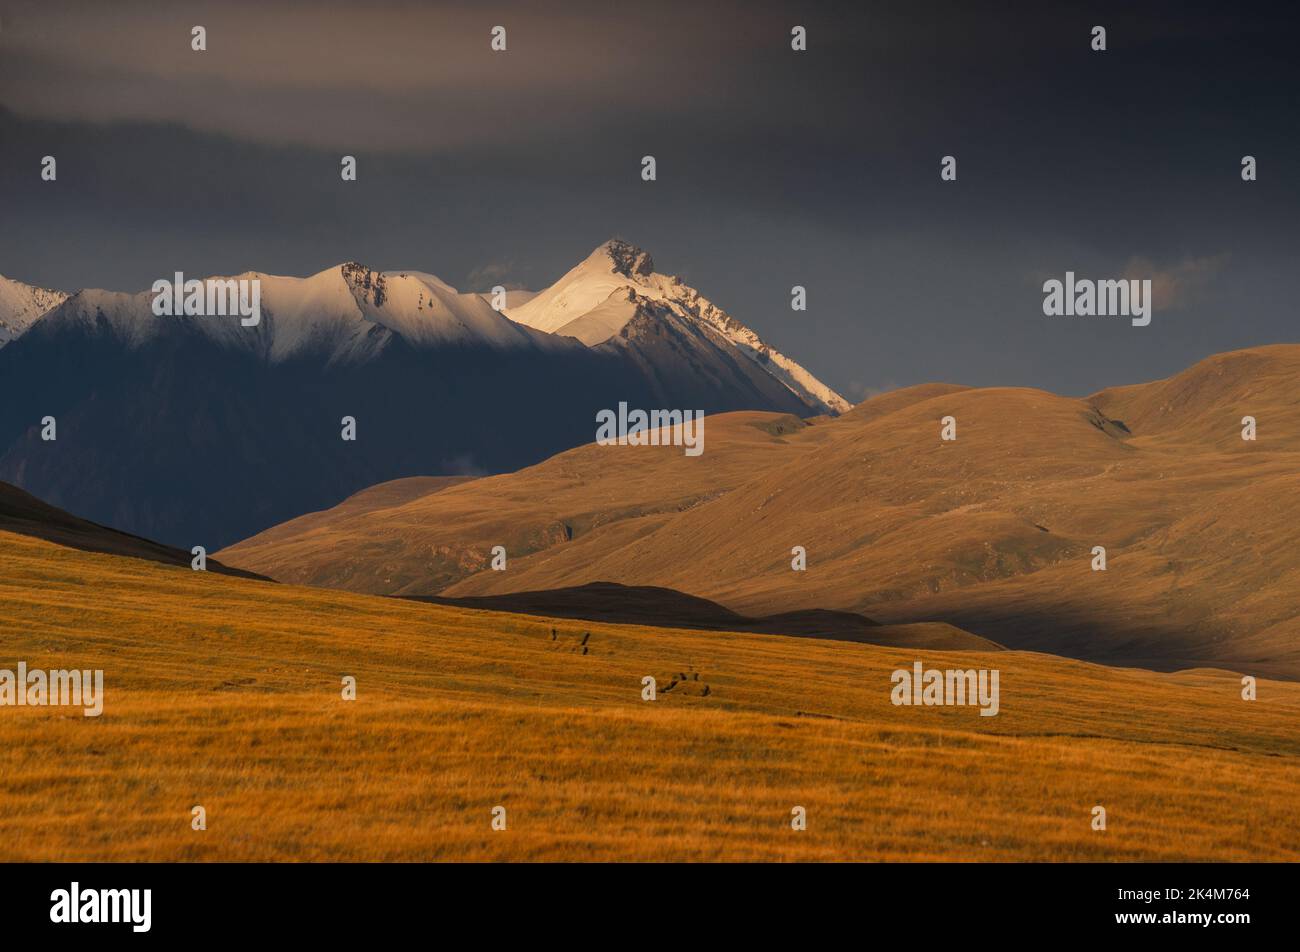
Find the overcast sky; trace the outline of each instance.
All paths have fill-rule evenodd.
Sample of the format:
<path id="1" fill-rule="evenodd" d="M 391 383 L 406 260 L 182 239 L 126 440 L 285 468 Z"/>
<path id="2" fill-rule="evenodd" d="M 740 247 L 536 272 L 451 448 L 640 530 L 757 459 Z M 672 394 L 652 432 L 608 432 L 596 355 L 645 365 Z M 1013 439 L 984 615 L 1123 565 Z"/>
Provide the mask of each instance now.
<path id="1" fill-rule="evenodd" d="M 352 258 L 379 269 L 425 269 L 460 287 L 545 286 L 609 236 L 626 238 L 849 397 L 925 381 L 1037 386 L 1068 394 L 1168 375 L 1215 351 L 1299 339 L 1293 280 L 1300 250 L 1300 155 L 1296 111 L 1300 66 L 1293 49 L 1300 19 L 1277 5 L 1169 3 L 684 3 L 528 3 L 0 2 L 0 274 L 39 285 L 140 290 L 178 269 L 194 276 L 250 270 L 305 275 Z M 1155 317 L 1145 329 L 1118 319 L 1043 316 L 1041 282 L 1070 270 L 1088 278 L 1151 277 L 1157 289 Z M 808 312 L 789 310 L 791 285 L 808 287 Z M 958 181 L 940 182 L 940 156 L 957 156 Z M 340 180 L 341 155 L 358 157 L 358 181 Z M 808 52 L 789 49 L 794 24 L 808 27 Z M 40 181 L 41 156 L 58 158 L 57 182 Z M 640 158 L 657 157 L 658 181 L 640 181 Z M 1240 161 L 1257 156 L 1259 181 L 1241 182 Z M 506 26 L 508 51 L 490 51 L 490 29 Z M 1093 25 L 1107 27 L 1107 52 L 1089 49 Z M 193 25 L 207 28 L 207 52 L 190 50 Z"/>

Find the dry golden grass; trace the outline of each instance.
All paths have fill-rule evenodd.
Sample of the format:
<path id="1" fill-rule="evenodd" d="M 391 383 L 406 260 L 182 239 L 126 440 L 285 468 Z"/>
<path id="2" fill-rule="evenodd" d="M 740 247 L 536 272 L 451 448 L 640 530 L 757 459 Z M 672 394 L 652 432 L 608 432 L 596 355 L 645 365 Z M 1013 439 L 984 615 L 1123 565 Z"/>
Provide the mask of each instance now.
<path id="1" fill-rule="evenodd" d="M 1300 684 L 1263 681 L 1258 702 L 1243 702 L 1236 675 L 1211 670 L 1172 675 L 1106 668 L 1024 652 L 925 652 L 919 658 L 934 667 L 995 667 L 1001 670 L 1001 714 L 980 718 L 976 708 L 896 708 L 889 703 L 890 671 L 918 659 L 914 651 L 774 636 L 657 629 L 538 619 L 248 581 L 65 548 L 0 532 L 0 666 L 104 668 L 107 699 L 100 719 L 62 708 L 0 708 L 0 838 L 8 860 L 725 860 L 951 859 L 1300 860 Z M 640 701 L 641 677 L 687 679 L 652 703 Z M 1108 808 L 1109 830 L 1093 832 L 1090 811 L 1098 803 Z M 190 808 L 199 803 L 208 811 L 208 830 L 190 830 Z M 507 807 L 509 830 L 490 830 L 490 810 Z M 356 702 L 339 698 L 344 674 L 358 678 Z M 808 810 L 807 831 L 789 829 L 795 804 Z"/>

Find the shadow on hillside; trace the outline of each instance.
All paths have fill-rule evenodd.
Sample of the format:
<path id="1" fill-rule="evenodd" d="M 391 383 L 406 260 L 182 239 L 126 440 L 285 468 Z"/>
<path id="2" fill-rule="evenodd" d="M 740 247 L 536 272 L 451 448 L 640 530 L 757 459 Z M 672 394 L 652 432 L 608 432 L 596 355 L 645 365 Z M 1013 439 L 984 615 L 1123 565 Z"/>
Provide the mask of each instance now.
<path id="1" fill-rule="evenodd" d="M 668 588 L 657 588 L 652 585 L 621 585 L 607 581 L 594 581 L 590 584 L 531 592 L 452 598 L 444 596 L 406 596 L 409 600 L 474 609 L 480 609 L 620 624 L 640 624 L 662 628 L 698 628 L 704 631 L 746 631 L 772 635 L 789 635 L 848 641 L 871 642 L 870 631 L 881 624 L 851 611 L 825 611 L 816 609 L 750 618 L 710 601 Z"/>
<path id="2" fill-rule="evenodd" d="M 447 597 L 443 596 L 404 596 L 412 600 L 461 607 L 610 623 L 686 629 L 751 632 L 879 644 L 885 631 L 876 621 L 853 612 L 811 609 L 761 617 L 745 617 L 712 601 L 666 588 L 595 582 L 580 586 L 488 596 Z"/>
<path id="3" fill-rule="evenodd" d="M 1054 605 L 1040 603 L 1033 609 L 1012 606 L 928 607 L 926 613 L 974 634 L 995 639 L 1009 650 L 1035 651 L 1113 667 L 1129 667 L 1168 672 L 1198 668 L 1212 668 L 1286 680 L 1300 680 L 1300 652 L 1270 653 L 1265 657 L 1248 649 L 1233 653 L 1217 631 L 1205 630 L 1191 618 L 1159 620 L 1124 618 L 1100 608 L 1093 614 L 1079 612 L 1078 605 Z M 897 617 L 886 612 L 892 623 L 901 623 L 912 613 L 905 609 Z"/>
<path id="4" fill-rule="evenodd" d="M 26 492 L 6 483 L 0 483 L 0 531 L 33 537 L 78 550 L 142 559 L 163 564 L 191 567 L 191 553 L 79 518 L 46 503 Z M 209 558 L 206 562 L 207 570 L 220 574 L 266 581 L 270 580 L 258 574 L 226 566 Z"/>

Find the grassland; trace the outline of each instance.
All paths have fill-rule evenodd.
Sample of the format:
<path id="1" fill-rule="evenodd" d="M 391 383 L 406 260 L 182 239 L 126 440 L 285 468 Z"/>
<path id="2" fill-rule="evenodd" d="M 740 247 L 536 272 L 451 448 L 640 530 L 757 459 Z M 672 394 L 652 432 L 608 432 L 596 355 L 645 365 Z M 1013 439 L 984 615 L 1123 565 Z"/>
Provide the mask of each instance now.
<path id="1" fill-rule="evenodd" d="M 539 619 L 232 578 L 62 547 L 31 537 L 0 533 L 0 666 L 104 668 L 106 711 L 97 719 L 66 708 L 0 708 L 0 858 L 11 860 L 1300 860 L 1300 684 L 1261 680 L 1258 702 L 1241 701 L 1238 674 L 1208 670 L 1170 674 L 1108 668 L 1026 652 L 926 652 L 756 634 L 675 630 Z M 896 708 L 889 703 L 890 672 L 919 658 L 933 667 L 997 667 L 1001 672 L 1001 714 L 980 718 L 977 708 Z M 1100 803 L 1108 810 L 1108 830 L 1091 830 L 1091 809 Z M 659 679 L 658 700 L 639 699 L 644 675 Z M 208 829 L 191 830 L 192 806 L 207 809 Z M 507 830 L 491 830 L 491 809 L 506 806 Z M 789 828 L 795 805 L 807 808 L 807 830 Z M 356 701 L 339 696 L 344 675 L 357 678 Z"/>

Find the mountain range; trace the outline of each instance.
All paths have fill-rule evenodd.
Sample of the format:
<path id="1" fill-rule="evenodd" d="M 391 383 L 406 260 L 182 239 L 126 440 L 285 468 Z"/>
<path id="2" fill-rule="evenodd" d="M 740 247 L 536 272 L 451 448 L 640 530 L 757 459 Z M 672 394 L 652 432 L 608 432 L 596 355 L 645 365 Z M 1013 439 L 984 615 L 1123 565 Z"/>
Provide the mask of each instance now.
<path id="1" fill-rule="evenodd" d="M 594 438 L 596 412 L 619 405 L 715 412 L 746 409 L 814 416 L 846 411 L 848 402 L 680 280 L 657 273 L 647 252 L 612 239 L 538 295 L 512 293 L 499 313 L 482 294 L 460 292 L 430 273 L 380 272 L 353 261 L 302 279 L 247 272 L 234 278 L 261 282 L 261 322 L 245 328 L 237 316 L 155 316 L 150 292 L 131 294 L 89 289 L 66 295 L 5 280 L 0 287 L 0 327 L 8 330 L 0 356 L 0 478 L 80 516 L 187 549 L 195 544 L 217 548 L 386 480 L 412 476 L 480 474 L 514 470 Z M 344 416 L 356 420 L 356 441 L 342 439 Z M 44 439 L 46 417 L 55 418 L 55 440 Z"/>

